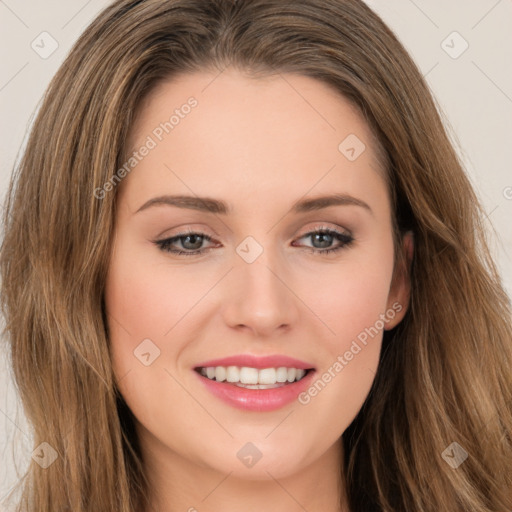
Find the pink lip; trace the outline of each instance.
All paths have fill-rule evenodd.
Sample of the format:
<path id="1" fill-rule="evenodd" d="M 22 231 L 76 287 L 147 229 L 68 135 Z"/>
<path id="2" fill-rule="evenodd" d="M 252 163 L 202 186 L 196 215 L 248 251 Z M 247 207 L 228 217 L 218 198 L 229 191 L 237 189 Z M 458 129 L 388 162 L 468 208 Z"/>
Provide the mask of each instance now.
<path id="1" fill-rule="evenodd" d="M 281 355 L 263 356 L 254 356 L 246 354 L 231 356 L 229 357 L 207 361 L 196 365 L 195 368 L 204 367 L 229 366 L 250 367 L 259 369 L 285 367 L 303 369 L 312 369 L 314 365 L 291 357 Z"/>
<path id="2" fill-rule="evenodd" d="M 317 372 L 311 369 L 299 382 L 290 383 L 286 384 L 281 387 L 268 389 L 250 389 L 239 387 L 234 384 L 225 382 L 218 382 L 202 376 L 199 372 L 193 371 L 201 381 L 208 391 L 229 405 L 236 408 L 245 410 L 263 412 L 271 411 L 279 409 L 289 404 L 298 398 L 299 394 L 306 390 L 311 384 Z M 220 364 L 219 366 L 224 366 L 224 364 Z"/>
<path id="3" fill-rule="evenodd" d="M 278 409 L 296 400 L 299 394 L 308 388 L 316 372 L 315 372 L 312 364 L 293 358 L 281 355 L 263 356 L 255 356 L 244 354 L 202 362 L 194 367 L 195 369 L 222 366 L 226 367 L 231 366 L 259 368 L 258 369 L 283 367 L 310 370 L 299 382 L 287 383 L 280 387 L 268 389 L 249 389 L 237 386 L 231 383 L 214 381 L 202 376 L 198 371 L 194 372 L 201 381 L 208 391 L 228 404 L 239 409 L 264 412 Z"/>

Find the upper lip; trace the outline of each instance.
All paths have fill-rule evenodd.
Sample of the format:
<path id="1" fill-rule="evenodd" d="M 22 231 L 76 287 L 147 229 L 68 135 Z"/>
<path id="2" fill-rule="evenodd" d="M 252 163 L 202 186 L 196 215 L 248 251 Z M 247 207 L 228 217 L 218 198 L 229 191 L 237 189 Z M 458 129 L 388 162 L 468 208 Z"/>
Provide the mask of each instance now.
<path id="1" fill-rule="evenodd" d="M 242 354 L 206 361 L 196 365 L 195 368 L 207 367 L 226 366 L 251 367 L 259 369 L 285 367 L 290 368 L 305 369 L 314 369 L 313 365 L 307 362 L 298 359 L 283 355 L 256 356 L 248 354 Z"/>

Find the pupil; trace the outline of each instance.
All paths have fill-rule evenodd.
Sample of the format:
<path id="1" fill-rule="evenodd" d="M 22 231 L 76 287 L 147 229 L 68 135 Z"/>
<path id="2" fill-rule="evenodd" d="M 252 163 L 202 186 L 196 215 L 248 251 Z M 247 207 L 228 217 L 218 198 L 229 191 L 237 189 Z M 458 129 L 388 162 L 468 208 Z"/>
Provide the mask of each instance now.
<path id="1" fill-rule="evenodd" d="M 202 237 L 199 235 L 187 235 L 186 237 L 182 237 L 182 243 L 184 247 L 184 248 L 193 250 L 196 249 L 200 248 L 202 241 Z M 186 246 L 187 242 L 185 242 L 189 239 L 192 239 L 191 245 L 192 243 L 193 247 L 188 247 Z"/>
<path id="2" fill-rule="evenodd" d="M 318 233 L 313 236 L 322 238 L 323 237 L 327 237 L 327 240 L 320 240 L 320 243 L 323 244 L 321 247 L 322 248 L 328 247 L 332 242 L 332 235 L 327 233 Z"/>

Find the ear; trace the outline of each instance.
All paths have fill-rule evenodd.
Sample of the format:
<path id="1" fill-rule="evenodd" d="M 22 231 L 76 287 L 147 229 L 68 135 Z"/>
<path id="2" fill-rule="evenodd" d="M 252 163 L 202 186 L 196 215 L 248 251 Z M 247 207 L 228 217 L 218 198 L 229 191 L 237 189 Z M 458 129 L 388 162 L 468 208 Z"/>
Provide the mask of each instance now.
<path id="1" fill-rule="evenodd" d="M 398 267 L 395 269 L 388 297 L 385 324 L 385 330 L 390 330 L 397 326 L 403 319 L 408 309 L 409 305 L 411 284 L 410 279 L 410 270 L 412 262 L 414 250 L 414 235 L 412 231 L 408 231 L 403 235 L 401 251 L 403 256 L 398 263 Z"/>

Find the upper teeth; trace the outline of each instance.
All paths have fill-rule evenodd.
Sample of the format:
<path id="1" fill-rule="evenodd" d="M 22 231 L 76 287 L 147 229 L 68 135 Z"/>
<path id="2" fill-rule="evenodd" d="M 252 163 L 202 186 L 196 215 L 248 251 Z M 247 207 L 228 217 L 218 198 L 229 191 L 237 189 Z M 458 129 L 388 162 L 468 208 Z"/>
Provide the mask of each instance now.
<path id="1" fill-rule="evenodd" d="M 231 383 L 254 384 L 272 384 L 297 381 L 303 378 L 306 372 L 304 369 L 288 368 L 284 367 L 259 369 L 250 367 L 243 367 L 231 366 L 225 367 L 221 366 L 213 367 L 201 368 L 200 373 L 210 379 L 214 379 L 221 382 L 226 381 Z"/>

